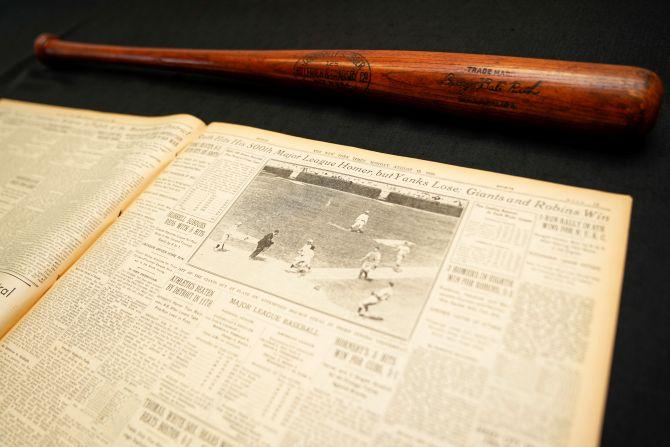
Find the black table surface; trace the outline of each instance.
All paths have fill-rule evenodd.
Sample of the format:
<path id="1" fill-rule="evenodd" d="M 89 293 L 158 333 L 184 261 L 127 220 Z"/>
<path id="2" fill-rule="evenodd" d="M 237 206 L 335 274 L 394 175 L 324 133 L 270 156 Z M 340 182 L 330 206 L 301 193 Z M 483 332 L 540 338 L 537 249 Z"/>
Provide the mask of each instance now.
<path id="1" fill-rule="evenodd" d="M 670 237 L 666 232 L 670 223 L 670 116 L 665 105 L 654 130 L 645 138 L 635 140 L 592 138 L 468 121 L 343 98 L 318 99 L 308 93 L 222 81 L 200 76 L 92 68 L 48 69 L 37 62 L 32 53 L 32 41 L 39 32 L 51 32 L 74 40 L 125 45 L 242 49 L 395 49 L 478 53 L 634 65 L 649 68 L 670 83 L 670 1 L 539 1 L 452 0 L 415 2 L 379 1 L 169 1 L 101 0 L 48 2 L 0 0 L 0 96 L 21 100 L 113 112 L 146 115 L 189 113 L 206 120 L 242 124 L 304 137 L 463 166 L 632 195 L 634 204 L 624 283 L 602 441 L 603 445 L 669 445 L 664 425 L 670 405 L 670 297 L 665 282 L 670 276 Z"/>

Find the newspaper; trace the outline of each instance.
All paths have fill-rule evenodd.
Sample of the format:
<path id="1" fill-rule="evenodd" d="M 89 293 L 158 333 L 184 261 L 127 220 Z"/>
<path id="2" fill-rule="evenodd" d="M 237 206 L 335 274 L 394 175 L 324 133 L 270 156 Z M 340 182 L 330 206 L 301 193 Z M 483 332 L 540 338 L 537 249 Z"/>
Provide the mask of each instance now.
<path id="1" fill-rule="evenodd" d="M 211 123 L 126 207 L 0 343 L 0 390 L 0 438 L 8 445 L 158 446 L 162 445 L 207 446 L 581 446 L 598 445 L 621 287 L 631 204 L 629 197 L 383 154 L 228 124 Z"/>
<path id="2" fill-rule="evenodd" d="M 2 99 L 0 108 L 0 238 L 0 338 L 16 321 L 117 216 L 120 211 L 158 174 L 204 123 L 194 117 L 181 115 L 158 118 L 137 117 L 42 106 Z"/>

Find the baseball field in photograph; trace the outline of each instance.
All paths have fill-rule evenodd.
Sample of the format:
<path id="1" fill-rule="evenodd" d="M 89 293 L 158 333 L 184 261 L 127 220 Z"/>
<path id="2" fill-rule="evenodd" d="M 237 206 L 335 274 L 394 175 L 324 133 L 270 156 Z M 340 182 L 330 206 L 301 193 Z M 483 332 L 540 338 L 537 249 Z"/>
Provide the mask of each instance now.
<path id="1" fill-rule="evenodd" d="M 440 270 L 460 217 L 433 212 L 309 183 L 262 171 L 249 185 L 222 218 L 206 240 L 191 257 L 189 264 L 212 274 L 241 283 L 329 315 L 403 339 L 409 337 Z M 298 270 L 290 267 L 300 258 L 299 253 L 304 246 L 313 246 L 313 257 L 308 268 Z M 364 259 L 377 246 L 381 259 L 368 266 L 367 279 L 359 278 Z M 271 244 L 251 260 L 250 255 L 257 249 L 259 241 L 275 231 Z M 369 217 L 361 232 L 353 231 L 351 227 L 359 216 L 366 211 Z M 398 262 L 398 252 L 401 245 L 409 246 L 409 252 Z M 373 301 L 366 313 L 360 312 L 361 303 Z"/>

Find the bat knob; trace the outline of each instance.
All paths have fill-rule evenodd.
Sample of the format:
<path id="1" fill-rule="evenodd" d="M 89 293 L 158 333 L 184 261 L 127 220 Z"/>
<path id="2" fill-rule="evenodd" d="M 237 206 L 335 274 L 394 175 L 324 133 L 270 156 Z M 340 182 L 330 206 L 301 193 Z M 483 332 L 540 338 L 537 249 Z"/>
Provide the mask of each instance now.
<path id="1" fill-rule="evenodd" d="M 35 39 L 34 44 L 34 51 L 38 59 L 44 62 L 48 60 L 48 56 L 46 52 L 47 47 L 49 43 L 56 41 L 60 38 L 57 35 L 48 33 L 42 33 Z"/>

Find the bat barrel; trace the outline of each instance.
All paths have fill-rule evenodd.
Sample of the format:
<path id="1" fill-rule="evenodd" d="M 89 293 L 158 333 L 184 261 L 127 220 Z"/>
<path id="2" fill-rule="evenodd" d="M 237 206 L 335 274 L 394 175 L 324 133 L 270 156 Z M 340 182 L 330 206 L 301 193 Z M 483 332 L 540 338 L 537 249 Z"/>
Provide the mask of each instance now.
<path id="1" fill-rule="evenodd" d="M 41 61 L 91 61 L 105 63 L 146 66 L 218 74 L 230 77 L 276 82 L 365 96 L 401 104 L 430 108 L 458 115 L 602 134 L 645 134 L 652 128 L 659 112 L 663 91 L 662 82 L 654 72 L 637 67 L 488 55 L 411 51 L 369 50 L 279 50 L 257 51 L 152 48 L 99 45 L 64 41 L 53 35 L 43 33 L 35 40 L 35 53 Z"/>

